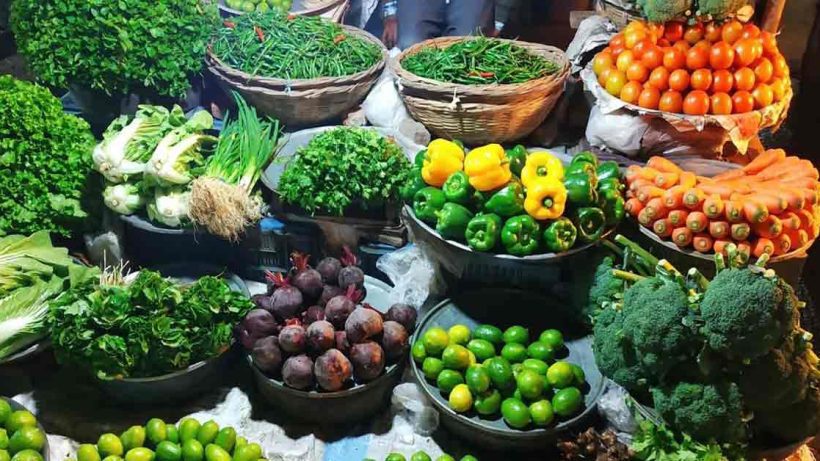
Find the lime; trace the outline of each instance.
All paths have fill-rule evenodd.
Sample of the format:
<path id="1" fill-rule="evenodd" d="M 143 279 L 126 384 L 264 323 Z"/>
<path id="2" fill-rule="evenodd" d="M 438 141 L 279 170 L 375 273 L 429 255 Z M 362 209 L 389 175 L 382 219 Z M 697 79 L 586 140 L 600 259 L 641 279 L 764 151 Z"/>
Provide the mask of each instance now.
<path id="1" fill-rule="evenodd" d="M 247 444 L 242 446 L 235 449 L 233 457 L 233 461 L 255 461 L 261 458 L 262 454 L 261 449 L 258 444 Z"/>
<path id="2" fill-rule="evenodd" d="M 422 341 L 426 351 L 429 356 L 440 356 L 444 349 L 449 343 L 449 337 L 447 333 L 443 328 L 438 327 L 434 327 L 427 330 L 422 337 Z"/>
<path id="3" fill-rule="evenodd" d="M 37 427 L 37 422 L 35 417 L 31 412 L 24 410 L 16 411 L 10 414 L 6 420 L 5 425 L 8 432 L 12 434 L 23 427 Z"/>
<path id="4" fill-rule="evenodd" d="M 37 451 L 41 451 L 46 441 L 46 436 L 39 428 L 26 426 L 15 432 L 9 440 L 9 452 L 14 454 L 24 450 L 29 449 Z"/>
<path id="5" fill-rule="evenodd" d="M 231 427 L 225 427 L 219 431 L 215 440 L 214 443 L 230 453 L 233 449 L 236 442 L 236 431 Z"/>
<path id="6" fill-rule="evenodd" d="M 449 406 L 455 411 L 461 413 L 465 412 L 471 409 L 473 405 L 473 398 L 466 384 L 459 384 L 454 387 L 449 396 Z"/>
<path id="7" fill-rule="evenodd" d="M 3 449 L 0 449 L 0 461 L 10 461 L 11 458 L 10 455 L 7 450 Z"/>
<path id="8" fill-rule="evenodd" d="M 411 456 L 410 461 L 432 461 L 431 457 L 425 452 L 423 451 L 418 451 Z"/>
<path id="9" fill-rule="evenodd" d="M 449 337 L 449 343 L 452 344 L 466 345 L 470 341 L 471 337 L 470 329 L 466 326 L 462 324 L 457 324 L 449 328 L 447 332 Z"/>
<path id="10" fill-rule="evenodd" d="M 470 360 L 469 351 L 463 346 L 456 344 L 449 344 L 444 350 L 442 354 L 442 360 L 445 368 L 457 370 L 464 370 L 469 366 Z"/>
<path id="11" fill-rule="evenodd" d="M 8 448 L 9 444 L 9 440 L 8 435 L 6 429 L 0 428 L 0 449 L 4 450 Z"/>
<path id="12" fill-rule="evenodd" d="M 517 378 L 518 374 L 524 369 L 522 363 L 515 363 L 511 365 L 511 366 L 513 373 L 514 378 Z"/>
<path id="13" fill-rule="evenodd" d="M 200 423 L 196 420 L 191 418 L 184 418 L 179 424 L 179 438 L 180 442 L 185 442 L 189 440 L 196 439 L 200 427 Z"/>
<path id="14" fill-rule="evenodd" d="M 487 340 L 483 339 L 471 339 L 467 344 L 467 348 L 476 356 L 477 360 L 482 361 L 495 356 L 496 352 L 493 344 Z"/>
<path id="15" fill-rule="evenodd" d="M 549 366 L 543 361 L 538 359 L 534 359 L 530 358 L 523 361 L 522 364 L 523 368 L 526 369 L 531 370 L 543 376 L 547 373 Z"/>
<path id="16" fill-rule="evenodd" d="M 554 417 L 552 406 L 549 400 L 540 400 L 533 403 L 529 406 L 530 415 L 533 422 L 536 426 L 547 426 L 553 421 Z"/>
<path id="17" fill-rule="evenodd" d="M 182 450 L 180 446 L 170 441 L 166 440 L 159 443 L 156 448 L 156 457 L 158 461 L 180 461 L 182 458 Z"/>
<path id="18" fill-rule="evenodd" d="M 126 455 L 131 449 L 136 448 L 143 447 L 146 436 L 145 429 L 141 426 L 132 426 L 120 436 Z"/>
<path id="19" fill-rule="evenodd" d="M 451 455 L 445 453 L 436 458 L 436 461 L 455 461 L 455 457 L 454 459 Z"/>
<path id="20" fill-rule="evenodd" d="M 514 428 L 521 429 L 530 424 L 531 420 L 528 407 L 520 400 L 512 398 L 508 398 L 503 401 L 501 405 L 501 411 L 504 421 L 510 426 Z"/>
<path id="21" fill-rule="evenodd" d="M 214 441 L 219 431 L 219 427 L 217 423 L 213 420 L 209 420 L 200 427 L 197 433 L 197 440 L 204 446 L 206 446 Z M 207 458 L 207 451 L 206 456 Z"/>
<path id="22" fill-rule="evenodd" d="M 503 335 L 502 331 L 498 328 L 494 326 L 490 325 L 481 325 L 473 330 L 472 335 L 473 339 L 482 339 L 487 341 L 495 345 L 501 345 L 503 341 Z"/>
<path id="23" fill-rule="evenodd" d="M 81 444 L 77 450 L 77 461 L 101 461 L 100 455 L 95 446 L 91 444 Z"/>
<path id="24" fill-rule="evenodd" d="M 570 386 L 575 381 L 575 376 L 572 367 L 569 363 L 563 361 L 559 361 L 550 366 L 546 374 L 548 382 L 556 389 L 561 389 Z"/>
<path id="25" fill-rule="evenodd" d="M 9 403 L 4 399 L 0 398 L 0 426 L 5 425 L 6 421 L 12 413 L 12 409 Z"/>
<path id="26" fill-rule="evenodd" d="M 527 351 L 529 357 L 547 362 L 548 361 L 552 361 L 554 357 L 554 352 L 552 348 L 548 345 L 540 341 L 537 341 L 532 343 L 528 346 Z"/>
<path id="27" fill-rule="evenodd" d="M 128 450 L 125 456 L 125 461 L 153 461 L 155 456 L 153 451 L 147 448 L 143 447 L 136 447 Z"/>
<path id="28" fill-rule="evenodd" d="M 477 359 L 474 353 L 468 349 L 468 351 L 467 349 L 469 361 L 468 362 L 469 365 L 467 366 L 472 366 L 477 364 Z"/>
<path id="29" fill-rule="evenodd" d="M 512 326 L 505 330 L 503 334 L 503 342 L 508 344 L 513 343 L 517 343 L 522 345 L 526 345 L 529 341 L 529 333 L 527 329 L 521 326 L 515 325 L 517 326 Z"/>
<path id="30" fill-rule="evenodd" d="M 422 368 L 423 372 L 426 378 L 432 380 L 436 380 L 438 376 L 444 369 L 444 363 L 440 359 L 433 357 L 428 357 L 423 361 Z"/>
<path id="31" fill-rule="evenodd" d="M 427 356 L 426 350 L 422 341 L 416 341 L 413 345 L 411 349 L 411 354 L 414 360 L 418 363 L 422 363 Z"/>
<path id="32" fill-rule="evenodd" d="M 97 449 L 101 457 L 115 456 L 122 457 L 125 452 L 123 444 L 119 437 L 112 433 L 107 433 L 100 436 L 97 443 Z"/>
<path id="33" fill-rule="evenodd" d="M 517 388 L 525 399 L 534 400 L 540 397 L 544 388 L 544 376 L 528 369 L 523 369 L 516 378 Z"/>
<path id="34" fill-rule="evenodd" d="M 523 401 L 524 399 L 519 389 L 515 388 L 515 389 L 511 396 L 514 400 L 515 399 Z"/>
<path id="35" fill-rule="evenodd" d="M 498 390 L 492 389 L 476 396 L 474 404 L 475 410 L 481 415 L 487 416 L 496 414 L 500 409 L 502 398 Z"/>
<path id="36" fill-rule="evenodd" d="M 586 383 L 585 374 L 584 370 L 579 366 L 575 364 L 571 364 L 572 369 L 574 377 L 574 385 L 580 387 Z"/>
<path id="37" fill-rule="evenodd" d="M 388 454 L 388 455 L 385 459 L 385 461 L 406 461 L 406 460 L 405 456 L 399 453 L 393 453 Z"/>
<path id="38" fill-rule="evenodd" d="M 465 375 L 465 380 L 467 385 L 471 392 L 475 394 L 482 393 L 489 389 L 491 382 L 489 375 L 485 369 L 482 366 L 474 365 L 468 368 Z"/>
<path id="39" fill-rule="evenodd" d="M 120 456 L 110 455 L 106 457 L 101 461 L 124 461 L 124 459 Z"/>
<path id="40" fill-rule="evenodd" d="M 225 450 L 217 445 L 213 444 L 208 444 L 205 448 L 205 457 L 206 461 L 231 461 L 231 455 Z"/>
<path id="41" fill-rule="evenodd" d="M 248 445 L 248 442 L 246 438 L 239 436 L 236 438 L 235 449 L 237 449 L 242 446 Z"/>
<path id="42" fill-rule="evenodd" d="M 200 443 L 195 439 L 189 439 L 182 444 L 182 457 L 183 461 L 202 461 L 204 458 L 204 449 L 201 443 Z"/>
<path id="43" fill-rule="evenodd" d="M 478 461 L 476 457 L 471 455 L 464 455 L 466 456 L 462 457 L 460 461 Z"/>
<path id="44" fill-rule="evenodd" d="M 149 442 L 155 446 L 161 442 L 167 439 L 167 427 L 164 421 L 158 418 L 154 418 L 149 420 L 146 424 L 145 428 L 146 432 L 146 436 Z"/>
<path id="45" fill-rule="evenodd" d="M 555 414 L 564 417 L 570 416 L 576 413 L 581 408 L 583 401 L 582 393 L 577 388 L 569 387 L 557 391 L 552 400 L 552 404 Z"/>
<path id="46" fill-rule="evenodd" d="M 27 449 L 19 452 L 14 455 L 11 459 L 11 461 L 43 461 L 43 457 L 38 451 Z"/>
<path id="47" fill-rule="evenodd" d="M 486 366 L 486 370 L 494 386 L 500 390 L 503 390 L 512 388 L 514 383 L 513 371 L 508 361 L 502 357 L 496 357 L 491 359 Z"/>
<path id="48" fill-rule="evenodd" d="M 539 337 L 539 341 L 548 345 L 554 350 L 560 350 L 564 345 L 564 341 L 563 336 L 561 332 L 555 329 L 550 329 L 543 331 Z"/>
<path id="49" fill-rule="evenodd" d="M 508 360 L 509 362 L 514 363 L 519 363 L 524 361 L 527 357 L 527 350 L 525 346 L 521 344 L 517 343 L 508 343 L 502 348 L 501 352 L 501 356 Z"/>
<path id="50" fill-rule="evenodd" d="M 449 394 L 456 385 L 461 384 L 465 382 L 460 372 L 453 370 L 444 369 L 438 376 L 436 382 L 436 386 L 445 394 Z"/>
<path id="51" fill-rule="evenodd" d="M 168 424 L 166 427 L 167 436 L 166 439 L 167 440 L 174 443 L 179 444 L 180 440 L 179 439 L 179 434 L 178 430 L 176 426 L 172 424 Z"/>

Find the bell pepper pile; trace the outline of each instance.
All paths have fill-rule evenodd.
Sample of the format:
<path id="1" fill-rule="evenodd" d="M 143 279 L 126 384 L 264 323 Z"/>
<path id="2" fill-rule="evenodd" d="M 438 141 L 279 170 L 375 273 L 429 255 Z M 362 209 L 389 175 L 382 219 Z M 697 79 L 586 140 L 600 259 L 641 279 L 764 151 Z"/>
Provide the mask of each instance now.
<path id="1" fill-rule="evenodd" d="M 698 176 L 693 172 L 685 171 L 667 159 L 660 157 L 651 157 L 645 167 L 631 166 L 626 171 L 628 213 L 661 238 L 670 239 L 681 248 L 693 248 L 700 253 L 725 253 L 726 245 L 733 243 L 745 258 L 784 254 L 806 246 L 817 237 L 820 229 L 820 216 L 818 170 L 807 160 L 788 155 L 782 149 L 772 149 L 761 154 L 746 165 L 710 178 Z"/>
<path id="2" fill-rule="evenodd" d="M 587 152 L 579 153 L 566 168 L 559 159 L 547 152 L 530 153 L 520 144 L 506 151 L 500 144 L 485 145 L 466 152 L 464 146 L 457 141 L 437 139 L 416 155 L 414 171 L 402 192 L 403 200 L 411 205 L 417 218 L 435 227 L 436 231 L 444 238 L 464 242 L 475 251 L 505 253 L 517 256 L 526 256 L 538 253 L 559 253 L 569 250 L 577 243 L 591 243 L 600 239 L 605 230 L 618 224 L 625 215 L 625 202 L 618 164 L 614 162 L 599 162 L 594 154 Z"/>

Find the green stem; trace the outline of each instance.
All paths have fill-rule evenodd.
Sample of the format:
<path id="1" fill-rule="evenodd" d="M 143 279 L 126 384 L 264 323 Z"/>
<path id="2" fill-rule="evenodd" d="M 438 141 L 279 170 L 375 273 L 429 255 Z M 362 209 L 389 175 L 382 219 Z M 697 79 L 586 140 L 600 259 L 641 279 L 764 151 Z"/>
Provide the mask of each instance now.
<path id="1" fill-rule="evenodd" d="M 623 236 L 622 234 L 615 235 L 615 241 L 624 246 L 631 248 L 634 253 L 641 258 L 646 265 L 650 267 L 656 266 L 660 260 L 646 250 L 640 247 L 639 245 Z"/>
<path id="2" fill-rule="evenodd" d="M 647 277 L 645 277 L 631 272 L 617 269 L 613 269 L 612 274 L 616 277 L 623 280 L 633 282 L 637 282 Z"/>
<path id="3" fill-rule="evenodd" d="M 702 291 L 706 291 L 709 285 L 709 281 L 697 268 L 691 267 L 687 274 L 687 278 L 696 286 Z"/>
<path id="4" fill-rule="evenodd" d="M 719 273 L 725 269 L 726 269 L 726 265 L 724 257 L 722 253 L 716 253 L 714 256 L 714 261 L 716 270 L 716 274 Z"/>
<path id="5" fill-rule="evenodd" d="M 624 253 L 622 249 L 609 240 L 605 239 L 600 242 L 605 246 L 605 247 L 614 253 L 620 258 L 623 258 Z"/>
<path id="6" fill-rule="evenodd" d="M 764 253 L 759 257 L 755 263 L 755 266 L 760 267 L 765 267 L 770 258 L 769 254 L 768 253 Z"/>

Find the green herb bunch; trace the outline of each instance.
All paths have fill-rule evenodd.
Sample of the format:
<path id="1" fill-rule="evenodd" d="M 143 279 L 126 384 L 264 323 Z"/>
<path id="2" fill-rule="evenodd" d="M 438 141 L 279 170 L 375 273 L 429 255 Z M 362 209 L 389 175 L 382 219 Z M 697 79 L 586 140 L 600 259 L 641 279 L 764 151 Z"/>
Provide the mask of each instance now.
<path id="1" fill-rule="evenodd" d="M 101 283 L 87 283 L 63 293 L 50 304 L 48 320 L 52 333 L 52 340 L 59 361 L 88 369 L 101 378 L 132 377 L 152 377 L 183 369 L 194 363 L 216 356 L 226 350 L 232 342 L 233 328 L 253 306 L 245 296 L 232 290 L 222 278 L 209 276 L 201 278 L 189 286 L 182 286 L 153 271 L 142 270 L 130 284 L 123 282 L 121 277 L 114 277 Z"/>
<path id="2" fill-rule="evenodd" d="M 13 0 L 11 11 L 11 24 L 19 49 L 38 78 L 47 85 L 62 88 L 75 84 L 111 95 L 132 93 L 182 98 L 190 87 L 190 77 L 201 70 L 208 40 L 217 19 L 215 3 L 193 0 Z"/>
<path id="3" fill-rule="evenodd" d="M 279 182 L 278 192 L 286 203 L 296 204 L 312 215 L 319 212 L 341 216 L 348 207 L 355 204 L 363 207 L 398 200 L 399 190 L 408 180 L 410 165 L 401 148 L 392 140 L 385 138 L 373 129 L 341 127 L 319 134 L 306 146 L 298 150 L 286 167 Z"/>
<path id="4" fill-rule="evenodd" d="M 30 83 L 16 80 L 9 76 L 0 76 L 0 169 L 0 236 L 12 233 L 30 234 L 40 230 L 49 231 L 56 235 L 69 236 L 82 229 L 88 216 L 87 209 L 83 206 L 87 184 L 91 175 L 91 161 L 90 157 L 95 141 L 87 123 L 78 118 L 64 113 L 60 101 L 44 88 Z"/>
<path id="5" fill-rule="evenodd" d="M 271 11 L 264 13 L 249 13 L 225 22 L 216 32 L 211 51 L 226 65 L 255 76 L 288 79 L 304 79 L 345 76 L 364 71 L 375 65 L 382 57 L 382 49 L 375 44 L 358 37 L 349 35 L 340 25 L 318 17 L 288 16 L 277 11 Z"/>

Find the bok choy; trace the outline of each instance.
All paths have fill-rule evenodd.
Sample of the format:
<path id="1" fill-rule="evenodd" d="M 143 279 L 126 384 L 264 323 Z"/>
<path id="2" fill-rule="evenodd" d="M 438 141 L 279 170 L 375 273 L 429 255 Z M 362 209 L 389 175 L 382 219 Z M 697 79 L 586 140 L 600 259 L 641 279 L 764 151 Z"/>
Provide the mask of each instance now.
<path id="1" fill-rule="evenodd" d="M 153 221 L 161 223 L 169 227 L 179 227 L 188 222 L 189 208 L 191 192 L 184 188 L 179 188 L 170 190 L 156 189 L 153 202 L 149 203 L 147 209 L 149 218 Z"/>
<path id="2" fill-rule="evenodd" d="M 182 125 L 172 130 L 160 140 L 149 160 L 145 172 L 149 179 L 159 184 L 185 185 L 194 179 L 205 164 L 205 153 L 217 142 L 217 138 L 202 133 L 213 127 L 213 117 L 206 110 L 201 110 L 196 113 Z"/>
<path id="3" fill-rule="evenodd" d="M 145 201 L 142 195 L 141 184 L 128 182 L 128 183 L 108 185 L 103 191 L 103 197 L 105 205 L 112 210 L 123 215 L 129 215 L 134 213 L 140 209 L 145 205 Z"/>

